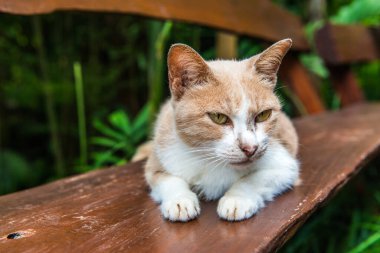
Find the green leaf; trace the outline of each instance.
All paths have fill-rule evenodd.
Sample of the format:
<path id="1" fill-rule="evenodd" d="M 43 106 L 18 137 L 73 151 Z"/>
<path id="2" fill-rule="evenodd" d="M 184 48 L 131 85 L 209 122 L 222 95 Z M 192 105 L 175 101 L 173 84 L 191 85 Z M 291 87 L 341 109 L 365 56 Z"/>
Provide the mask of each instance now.
<path id="1" fill-rule="evenodd" d="M 131 133 L 131 124 L 128 116 L 125 112 L 121 110 L 118 110 L 110 114 L 109 119 L 110 123 L 115 127 L 123 131 L 125 134 L 130 135 Z"/>
<path id="2" fill-rule="evenodd" d="M 107 117 L 112 127 L 106 125 L 98 119 L 94 121 L 94 126 L 104 136 L 98 136 L 91 138 L 91 143 L 102 147 L 104 150 L 100 152 L 93 152 L 92 156 L 94 163 L 94 167 L 104 166 L 106 165 L 123 163 L 132 156 L 135 152 L 138 144 L 147 136 L 148 128 L 149 113 L 148 106 L 144 106 L 132 122 L 130 120 L 127 114 L 121 110 L 114 111 Z"/>
<path id="3" fill-rule="evenodd" d="M 95 165 L 96 167 L 100 167 L 111 164 L 114 164 L 120 160 L 120 158 L 117 158 L 113 153 L 115 152 L 112 150 L 110 150 L 106 152 L 99 152 L 93 153 L 93 157 L 95 161 Z"/>
<path id="4" fill-rule="evenodd" d="M 132 126 L 132 132 L 135 133 L 141 129 L 142 128 L 146 128 L 148 123 L 149 117 L 149 110 L 148 106 L 144 106 L 140 111 L 139 113 L 134 120 Z"/>
<path id="5" fill-rule="evenodd" d="M 132 143 L 137 144 L 139 144 L 147 135 L 147 128 L 145 127 L 143 128 L 141 128 L 137 129 L 133 135 L 131 135 L 131 139 Z"/>
<path id="6" fill-rule="evenodd" d="M 100 120 L 96 119 L 93 124 L 96 129 L 103 134 L 108 136 L 111 137 L 115 138 L 117 140 L 122 140 L 126 137 L 124 135 L 116 131 L 102 123 Z"/>
<path id="7" fill-rule="evenodd" d="M 120 160 L 115 164 L 118 165 L 123 165 L 127 163 L 129 161 L 126 159 L 122 159 Z"/>
<path id="8" fill-rule="evenodd" d="M 115 141 L 115 140 L 104 137 L 95 137 L 91 138 L 91 143 L 94 144 L 107 147 L 113 148 L 113 147 L 119 143 Z"/>
<path id="9" fill-rule="evenodd" d="M 380 1 L 376 0 L 354 0 L 349 4 L 342 7 L 335 16 L 330 19 L 335 23 L 343 24 L 362 23 L 368 25 L 376 25 L 380 24 Z"/>
<path id="10" fill-rule="evenodd" d="M 336 94 L 334 94 L 331 106 L 332 111 L 333 110 L 337 110 L 340 108 L 341 100 L 340 102 L 340 97 Z"/>
<path id="11" fill-rule="evenodd" d="M 323 62 L 323 61 L 318 55 L 314 54 L 302 54 L 301 56 L 300 54 L 300 59 L 303 64 L 304 65 L 312 72 L 318 76 L 322 78 L 327 78 L 329 75 L 329 73 Z"/>
<path id="12" fill-rule="evenodd" d="M 0 195 L 6 193 L 11 192 L 17 190 L 18 187 L 23 186 L 25 187 L 31 179 L 30 175 L 32 174 L 31 168 L 29 164 L 25 158 L 19 154 L 15 152 L 6 150 L 0 152 L 0 176 L 1 180 L 0 187 Z"/>
<path id="13" fill-rule="evenodd" d="M 365 250 L 371 246 L 373 246 L 375 243 L 380 242 L 380 232 L 377 232 L 373 234 L 361 243 L 351 250 L 350 249 L 349 253 L 358 253 L 365 252 Z"/>
<path id="14" fill-rule="evenodd" d="M 318 30 L 323 27 L 323 25 L 326 23 L 322 20 L 320 20 L 316 21 L 307 23 L 304 27 L 305 34 L 308 41 L 312 46 L 314 42 L 314 37 L 316 30 Z"/>

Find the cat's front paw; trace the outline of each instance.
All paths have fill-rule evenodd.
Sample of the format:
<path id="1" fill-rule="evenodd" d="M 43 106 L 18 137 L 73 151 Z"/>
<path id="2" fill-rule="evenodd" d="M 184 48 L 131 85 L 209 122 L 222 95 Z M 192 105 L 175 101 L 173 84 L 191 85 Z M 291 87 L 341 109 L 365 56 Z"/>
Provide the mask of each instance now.
<path id="1" fill-rule="evenodd" d="M 199 202 L 197 197 L 194 193 L 190 193 L 192 194 L 181 195 L 175 198 L 168 200 L 163 201 L 161 204 L 161 211 L 164 217 L 165 218 L 171 221 L 180 221 L 185 222 L 193 219 L 197 217 L 200 213 L 200 207 Z"/>
<path id="2" fill-rule="evenodd" d="M 217 212 L 220 218 L 231 221 L 238 221 L 250 218 L 254 214 L 261 208 L 264 207 L 264 203 L 263 199 L 259 196 L 255 198 L 250 198 L 239 196 L 223 196 L 219 201 L 217 209 Z"/>

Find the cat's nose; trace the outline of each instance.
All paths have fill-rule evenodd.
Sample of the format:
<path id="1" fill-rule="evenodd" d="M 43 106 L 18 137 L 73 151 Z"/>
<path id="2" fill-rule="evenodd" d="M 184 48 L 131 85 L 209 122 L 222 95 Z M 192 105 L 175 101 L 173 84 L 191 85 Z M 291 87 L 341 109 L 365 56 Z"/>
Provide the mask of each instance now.
<path id="1" fill-rule="evenodd" d="M 243 145 L 239 146 L 243 153 L 248 157 L 252 157 L 255 153 L 257 149 L 257 148 L 256 144 L 255 146 L 254 146 Z"/>

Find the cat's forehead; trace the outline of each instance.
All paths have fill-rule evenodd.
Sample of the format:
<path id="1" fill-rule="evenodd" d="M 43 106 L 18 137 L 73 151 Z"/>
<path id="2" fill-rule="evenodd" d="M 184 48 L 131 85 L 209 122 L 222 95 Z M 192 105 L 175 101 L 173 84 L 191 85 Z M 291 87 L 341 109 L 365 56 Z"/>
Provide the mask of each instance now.
<path id="1" fill-rule="evenodd" d="M 269 89 L 262 84 L 259 77 L 254 75 L 254 70 L 249 66 L 247 61 L 210 61 L 208 64 L 217 82 L 219 87 L 215 90 L 215 94 L 223 99 L 224 103 L 224 106 L 237 110 L 240 108 L 242 103 L 249 103 L 250 107 L 249 109 L 253 111 L 259 111 L 265 108 L 276 108 L 280 106 L 277 98 L 271 89 Z"/>
<path id="2" fill-rule="evenodd" d="M 218 60 L 214 61 L 208 61 L 207 63 L 214 75 L 216 77 L 221 80 L 232 81 L 240 81 L 242 78 L 251 76 L 250 75 L 247 66 L 248 68 L 247 63 L 246 61 L 224 60 Z"/>

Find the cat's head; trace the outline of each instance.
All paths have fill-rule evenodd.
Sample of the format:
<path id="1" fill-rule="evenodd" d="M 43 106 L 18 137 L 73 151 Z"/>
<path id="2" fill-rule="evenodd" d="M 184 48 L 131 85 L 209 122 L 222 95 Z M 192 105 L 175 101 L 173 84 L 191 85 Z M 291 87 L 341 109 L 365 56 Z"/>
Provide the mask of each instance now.
<path id="1" fill-rule="evenodd" d="M 274 92 L 277 79 L 277 73 L 282 59 L 291 46 L 292 42 L 289 38 L 276 43 L 263 52 L 248 59 L 240 61 L 206 61 L 190 47 L 182 44 L 176 44 L 171 47 L 168 56 L 169 83 L 172 96 L 172 104 L 174 109 L 176 129 L 179 136 L 186 144 L 227 164 L 231 164 L 237 167 L 247 167 L 250 163 L 263 154 L 272 136 L 273 130 L 276 126 L 276 120 L 281 109 L 280 103 Z"/>

